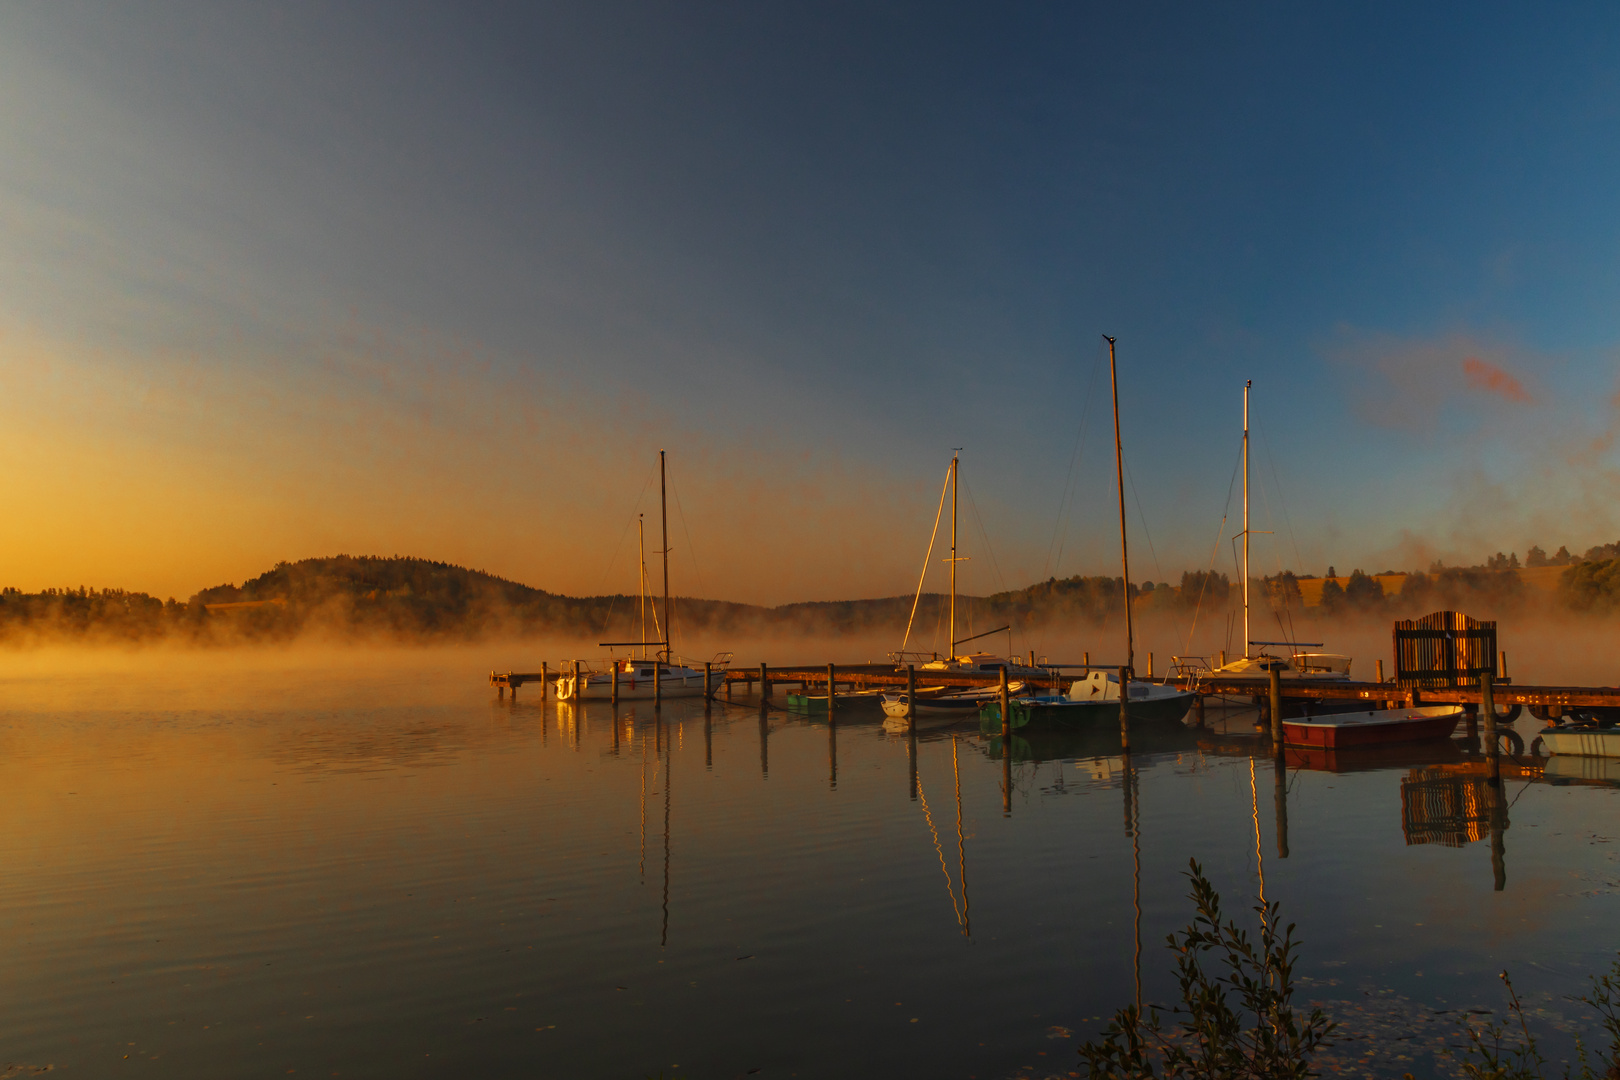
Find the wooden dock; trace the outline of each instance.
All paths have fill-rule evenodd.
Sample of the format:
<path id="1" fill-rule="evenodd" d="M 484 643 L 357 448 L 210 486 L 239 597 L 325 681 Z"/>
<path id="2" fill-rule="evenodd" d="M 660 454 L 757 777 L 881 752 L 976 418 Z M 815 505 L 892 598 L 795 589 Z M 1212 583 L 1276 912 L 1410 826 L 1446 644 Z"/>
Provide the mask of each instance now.
<path id="1" fill-rule="evenodd" d="M 1405 689 L 1393 682 L 1314 680 L 1287 680 L 1281 687 L 1286 699 L 1327 701 L 1360 700 L 1372 707 L 1413 707 L 1424 704 L 1478 704 L 1482 697 L 1478 688 Z M 1524 705 L 1537 715 L 1556 716 L 1574 710 L 1590 708 L 1620 708 L 1620 687 L 1520 685 L 1500 680 L 1493 685 L 1493 701 L 1500 706 Z M 765 679 L 774 688 L 785 685 L 825 694 L 827 665 L 796 665 L 777 667 L 768 664 L 750 668 L 733 668 L 724 672 L 724 694 L 738 688 L 751 696 Z M 906 687 L 909 675 L 906 669 L 889 664 L 838 665 L 835 677 L 839 689 L 861 690 Z M 1163 681 L 1203 696 L 1252 697 L 1261 702 L 1269 695 L 1269 679 L 1236 680 L 1195 677 Z M 915 677 L 919 685 L 977 688 L 999 685 L 998 674 L 917 670 Z M 488 683 L 503 692 L 529 684 L 552 683 L 570 671 L 547 670 L 539 672 L 491 672 Z M 1052 692 L 1058 691 L 1087 670 L 1117 670 L 1101 666 L 1066 665 L 1045 676 L 1019 678 L 1027 687 Z"/>

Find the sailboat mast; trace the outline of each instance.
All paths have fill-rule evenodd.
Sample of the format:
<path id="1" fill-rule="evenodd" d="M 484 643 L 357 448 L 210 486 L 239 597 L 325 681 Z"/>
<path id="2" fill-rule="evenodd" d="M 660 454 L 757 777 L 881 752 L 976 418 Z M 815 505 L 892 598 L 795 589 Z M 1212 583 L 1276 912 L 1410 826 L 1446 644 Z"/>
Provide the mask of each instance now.
<path id="1" fill-rule="evenodd" d="M 950 658 L 954 661 L 957 640 L 956 633 L 957 565 L 957 495 L 959 468 L 958 458 L 954 453 L 951 468 L 952 481 L 951 485 L 952 499 L 950 577 L 949 631 L 950 635 Z"/>
<path id="2" fill-rule="evenodd" d="M 644 515 L 638 513 L 638 609 L 641 626 L 641 659 L 646 660 L 646 599 L 647 595 L 644 541 Z"/>
<path id="3" fill-rule="evenodd" d="M 667 492 L 665 462 L 665 451 L 660 449 L 661 516 L 662 538 L 664 612 L 663 632 L 664 640 L 664 659 L 669 661 L 672 638 L 672 611 L 670 603 L 668 558 L 669 550 L 667 532 Z"/>
<path id="4" fill-rule="evenodd" d="M 1131 606 L 1123 472 L 1123 461 L 1118 396 L 1117 373 L 1115 363 L 1115 338 L 1103 335 L 1109 346 L 1109 358 L 1116 443 L 1116 468 L 1120 517 L 1121 549 L 1124 593 L 1125 599 L 1125 620 L 1127 640 L 1127 667 L 1134 671 L 1134 641 Z M 1126 691 L 1121 687 L 1122 701 Z"/>
<path id="5" fill-rule="evenodd" d="M 1244 656 L 1248 658 L 1250 638 L 1250 524 L 1249 401 L 1252 379 L 1245 382 L 1243 401 L 1243 435 L 1242 450 L 1243 472 L 1243 558 L 1242 575 L 1244 634 Z"/>

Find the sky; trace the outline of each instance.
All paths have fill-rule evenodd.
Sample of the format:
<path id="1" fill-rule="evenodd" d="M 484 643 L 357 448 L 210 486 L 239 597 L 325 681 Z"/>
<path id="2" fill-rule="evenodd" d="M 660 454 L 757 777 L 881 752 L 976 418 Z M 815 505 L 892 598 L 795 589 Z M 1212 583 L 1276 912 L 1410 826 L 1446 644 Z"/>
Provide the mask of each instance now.
<path id="1" fill-rule="evenodd" d="M 1243 384 L 1253 380 L 1255 573 L 1409 569 L 1539 545 L 1579 550 L 1620 536 L 1620 187 L 1620 11 L 1600 5 L 1211 5 L 162 3 L 118 7 L 56 0 L 0 5 L 0 490 L 0 585 L 121 587 L 180 597 L 293 559 L 341 553 L 441 558 L 567 594 L 633 591 L 636 514 L 658 548 L 657 450 L 668 451 L 673 591 L 760 603 L 909 593 L 918 584 L 949 457 L 961 447 L 963 589 L 984 593 L 1069 574 L 1119 572 L 1106 335 L 1115 336 L 1135 580 L 1231 568 Z"/>

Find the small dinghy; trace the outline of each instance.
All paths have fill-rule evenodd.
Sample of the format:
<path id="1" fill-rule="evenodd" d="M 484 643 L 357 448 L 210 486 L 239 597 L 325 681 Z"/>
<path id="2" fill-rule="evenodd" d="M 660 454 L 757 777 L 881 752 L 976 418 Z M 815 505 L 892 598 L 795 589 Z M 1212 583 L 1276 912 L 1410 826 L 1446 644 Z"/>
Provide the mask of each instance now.
<path id="1" fill-rule="evenodd" d="M 824 694 L 807 694 L 791 692 L 787 696 L 787 707 L 790 712 L 810 714 L 826 714 L 828 707 L 828 697 Z M 835 695 L 834 702 L 837 709 L 841 711 L 847 708 L 860 707 L 866 709 L 880 702 L 881 691 L 871 690 L 858 690 L 856 691 L 841 691 Z"/>
<path id="2" fill-rule="evenodd" d="M 941 692 L 945 688 L 918 688 L 914 710 L 917 719 L 957 721 L 977 718 L 979 710 L 986 702 L 999 700 L 1000 687 L 970 689 L 951 692 Z M 905 691 L 881 693 L 882 710 L 890 720 L 906 721 L 910 697 Z M 1009 693 L 1016 695 L 1024 690 L 1025 684 L 1020 681 L 1008 684 Z"/>
<path id="3" fill-rule="evenodd" d="M 1620 728 L 1611 716 L 1599 716 L 1593 719 L 1551 726 L 1539 732 L 1540 742 L 1551 754 L 1590 757 L 1620 757 Z"/>
<path id="4" fill-rule="evenodd" d="M 1449 738 L 1464 714 L 1462 706 L 1447 705 L 1406 709 L 1388 709 L 1283 720 L 1282 727 L 1285 744 L 1333 749 L 1405 743 Z"/>

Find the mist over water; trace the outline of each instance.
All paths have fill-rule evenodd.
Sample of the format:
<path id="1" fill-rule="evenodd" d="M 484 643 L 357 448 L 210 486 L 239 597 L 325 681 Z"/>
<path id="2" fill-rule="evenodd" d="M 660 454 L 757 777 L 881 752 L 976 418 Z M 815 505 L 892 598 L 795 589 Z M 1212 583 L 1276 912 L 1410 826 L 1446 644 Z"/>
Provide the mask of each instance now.
<path id="1" fill-rule="evenodd" d="M 454 647 L 9 651 L 0 685 L 0 780 L 9 799 L 0 912 L 13 951 L 0 976 L 4 1060 L 98 1075 L 135 1066 L 163 1076 L 264 1075 L 749 1075 L 1067 1076 L 1077 1043 L 1133 997 L 1139 899 L 1144 993 L 1162 1002 L 1174 991 L 1162 937 L 1189 919 L 1182 870 L 1197 856 L 1239 917 L 1262 886 L 1304 938 L 1302 991 L 1361 1032 L 1388 1029 L 1372 1075 L 1449 1075 L 1432 1050 L 1460 1041 L 1447 1009 L 1501 1006 L 1493 973 L 1508 966 L 1558 1048 L 1568 1049 L 1579 1015 L 1561 1000 L 1614 952 L 1620 869 L 1613 847 L 1614 788 L 1511 784 L 1505 891 L 1494 892 L 1488 840 L 1418 843 L 1402 815 L 1413 758 L 1342 773 L 1289 768 L 1285 819 L 1276 813 L 1273 759 L 1232 736 L 1142 733 L 1128 763 L 1112 736 L 1076 736 L 1017 755 L 1011 816 L 1002 815 L 1001 761 L 973 726 L 924 737 L 911 744 L 881 731 L 876 713 L 841 715 L 837 728 L 755 705 L 672 701 L 663 708 L 542 705 L 536 689 L 498 701 L 486 683 L 490 668 L 528 670 L 600 651 L 575 639 Z M 737 660 L 863 662 L 888 641 L 746 641 Z M 1510 662 L 1527 677 L 1599 663 L 1602 650 L 1570 636 Z M 1389 1033 L 1399 1017 L 1427 1017 L 1402 1043 Z"/>

